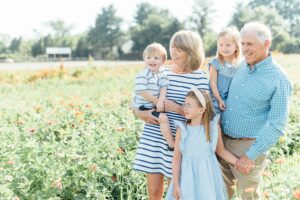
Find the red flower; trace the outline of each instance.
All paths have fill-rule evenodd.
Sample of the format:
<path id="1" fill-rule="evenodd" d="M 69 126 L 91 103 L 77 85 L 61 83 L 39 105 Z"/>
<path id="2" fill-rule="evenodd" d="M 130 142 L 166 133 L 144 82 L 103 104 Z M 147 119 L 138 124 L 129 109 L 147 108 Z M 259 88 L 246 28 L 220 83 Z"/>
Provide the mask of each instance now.
<path id="1" fill-rule="evenodd" d="M 122 147 L 120 147 L 116 150 L 121 154 L 125 154 L 126 152 L 124 148 Z"/>
<path id="2" fill-rule="evenodd" d="M 294 189 L 293 195 L 295 199 L 300 199 L 300 188 L 299 188 L 295 190 Z"/>
<path id="3" fill-rule="evenodd" d="M 16 161 L 10 160 L 5 163 L 9 165 L 14 165 L 16 163 L 14 162 Z"/>
<path id="4" fill-rule="evenodd" d="M 111 181 L 117 182 L 117 176 L 116 175 L 112 175 L 111 179 L 113 180 Z"/>
<path id="5" fill-rule="evenodd" d="M 31 133 L 33 133 L 37 130 L 34 128 L 30 128 L 29 131 Z"/>

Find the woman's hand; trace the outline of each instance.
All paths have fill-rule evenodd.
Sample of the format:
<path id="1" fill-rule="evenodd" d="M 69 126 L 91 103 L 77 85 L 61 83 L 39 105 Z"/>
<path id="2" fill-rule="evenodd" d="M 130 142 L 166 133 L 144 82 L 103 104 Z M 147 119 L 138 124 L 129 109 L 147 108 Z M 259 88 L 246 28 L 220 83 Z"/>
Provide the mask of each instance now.
<path id="1" fill-rule="evenodd" d="M 180 200 L 181 195 L 180 188 L 181 187 L 177 186 L 175 187 L 174 185 L 173 195 L 176 200 Z"/>
<path id="2" fill-rule="evenodd" d="M 221 99 L 218 103 L 220 109 L 224 111 L 226 108 L 225 104 Z"/>
<path id="3" fill-rule="evenodd" d="M 159 120 L 158 118 L 152 115 L 152 111 L 153 113 L 154 109 L 144 111 L 138 110 L 136 109 L 134 112 L 135 115 L 144 121 L 146 122 L 144 123 L 153 124 L 158 124 L 158 120 Z"/>
<path id="4" fill-rule="evenodd" d="M 161 100 L 159 98 L 156 104 L 156 111 L 159 112 L 163 112 L 164 110 L 164 100 Z"/>
<path id="5" fill-rule="evenodd" d="M 182 106 L 170 100 L 166 100 L 164 101 L 165 111 L 170 111 L 175 112 L 179 114 L 184 115 L 184 112 Z"/>

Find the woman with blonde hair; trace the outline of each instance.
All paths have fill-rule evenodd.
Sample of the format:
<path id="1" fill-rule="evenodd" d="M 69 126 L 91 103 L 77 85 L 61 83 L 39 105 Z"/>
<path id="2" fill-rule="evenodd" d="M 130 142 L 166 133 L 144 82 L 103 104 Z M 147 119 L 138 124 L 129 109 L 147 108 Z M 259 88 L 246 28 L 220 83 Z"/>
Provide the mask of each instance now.
<path id="1" fill-rule="evenodd" d="M 163 69 L 169 81 L 169 85 L 167 91 L 166 99 L 164 103 L 164 108 L 169 120 L 173 136 L 175 137 L 176 133 L 176 129 L 174 124 L 174 120 L 178 121 L 185 122 L 183 105 L 187 94 L 191 89 L 193 87 L 203 90 L 209 90 L 209 84 L 206 73 L 199 69 L 203 65 L 205 56 L 204 54 L 202 40 L 199 34 L 188 30 L 182 30 L 175 33 L 172 37 L 170 43 L 170 52 L 172 63 L 170 66 Z M 138 147 L 133 167 L 136 170 L 146 173 L 149 199 L 152 200 L 161 200 L 164 192 L 164 177 L 168 178 L 169 183 L 172 176 L 172 164 L 173 152 L 168 150 L 166 147 L 166 141 L 160 132 L 160 128 L 158 122 L 158 118 L 152 115 L 153 110 L 145 111 L 134 109 L 134 114 L 143 120 L 145 123 Z"/>

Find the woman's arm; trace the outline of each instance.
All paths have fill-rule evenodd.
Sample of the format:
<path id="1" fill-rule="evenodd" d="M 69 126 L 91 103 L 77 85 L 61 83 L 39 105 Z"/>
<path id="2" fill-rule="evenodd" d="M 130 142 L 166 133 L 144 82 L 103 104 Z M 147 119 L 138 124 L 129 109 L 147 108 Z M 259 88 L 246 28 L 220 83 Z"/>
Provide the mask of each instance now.
<path id="1" fill-rule="evenodd" d="M 176 199 L 180 199 L 180 179 L 181 161 L 181 154 L 179 148 L 180 141 L 181 139 L 181 135 L 180 130 L 181 129 L 177 128 L 175 141 L 175 145 L 173 159 L 172 166 L 173 176 L 173 180 L 174 188 L 173 195 L 175 198 Z"/>
<path id="2" fill-rule="evenodd" d="M 143 111 L 140 110 L 136 108 L 133 108 L 133 112 L 135 116 L 136 116 L 144 121 L 146 122 L 144 123 L 153 124 L 159 124 L 158 122 L 158 118 L 152 115 L 152 113 L 154 110 L 154 109 Z"/>
<path id="3" fill-rule="evenodd" d="M 165 107 L 165 111 L 168 111 L 175 112 L 183 116 L 184 116 L 184 111 L 182 106 L 170 100 L 166 99 L 164 102 L 166 103 L 164 103 Z"/>
<path id="4" fill-rule="evenodd" d="M 223 141 L 221 131 L 219 127 L 218 130 L 219 128 L 218 134 L 218 138 L 216 150 L 216 153 L 222 158 L 226 161 L 233 165 L 237 162 L 238 158 L 226 149 L 225 148 Z"/>

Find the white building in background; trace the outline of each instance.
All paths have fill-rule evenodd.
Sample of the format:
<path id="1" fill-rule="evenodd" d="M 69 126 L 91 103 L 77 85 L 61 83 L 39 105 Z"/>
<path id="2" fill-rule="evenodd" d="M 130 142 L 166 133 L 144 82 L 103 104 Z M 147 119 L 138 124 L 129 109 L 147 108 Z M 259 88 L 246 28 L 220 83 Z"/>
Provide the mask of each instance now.
<path id="1" fill-rule="evenodd" d="M 71 48 L 67 47 L 47 47 L 46 50 L 46 52 L 48 60 L 62 60 L 60 59 L 67 60 L 71 60 Z"/>

